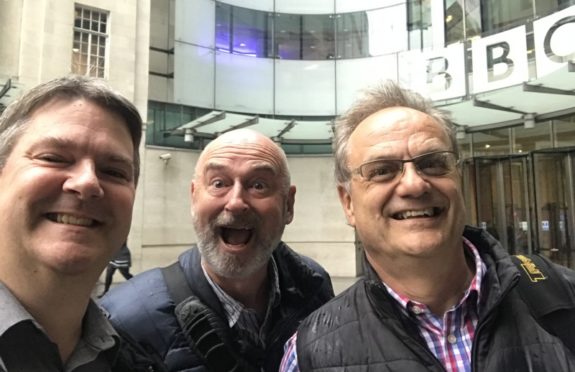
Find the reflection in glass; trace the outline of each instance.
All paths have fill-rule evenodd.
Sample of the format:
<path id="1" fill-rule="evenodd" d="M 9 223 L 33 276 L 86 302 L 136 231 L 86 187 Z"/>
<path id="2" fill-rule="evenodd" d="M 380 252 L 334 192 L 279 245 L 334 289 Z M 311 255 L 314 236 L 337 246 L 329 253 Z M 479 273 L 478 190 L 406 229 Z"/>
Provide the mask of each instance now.
<path id="1" fill-rule="evenodd" d="M 512 128 L 514 141 L 513 142 L 512 153 L 527 153 L 534 150 L 552 147 L 551 136 L 550 122 L 541 122 L 536 124 L 534 128 L 526 128 L 522 125 Z"/>
<path id="2" fill-rule="evenodd" d="M 481 10 L 479 2 L 476 0 L 467 0 L 463 1 L 459 0 L 446 0 L 445 25 L 446 43 L 448 44 L 472 38 L 481 34 Z"/>
<path id="3" fill-rule="evenodd" d="M 337 58 L 342 58 L 346 59 L 351 58 L 359 58 L 368 56 L 368 36 L 367 32 L 368 26 L 368 20 L 365 12 L 356 12 L 352 13 L 340 14 L 336 16 L 337 46 Z"/>
<path id="4" fill-rule="evenodd" d="M 510 149 L 510 143 L 509 136 L 510 128 L 502 128 L 504 129 L 489 130 L 473 133 L 473 146 L 474 156 L 497 155 L 508 154 Z"/>
<path id="5" fill-rule="evenodd" d="M 288 59 L 311 60 L 318 60 L 333 59 L 335 54 L 334 29 L 333 15 L 305 15 L 285 14 L 275 13 L 275 42 L 276 58 Z"/>
<path id="6" fill-rule="evenodd" d="M 573 116 L 553 120 L 554 147 L 560 147 L 575 146 L 575 115 L 571 115 Z"/>
<path id="7" fill-rule="evenodd" d="M 513 26 L 518 25 L 534 16 L 532 0 L 517 0 L 511 1 L 489 0 L 481 0 L 482 14 L 482 22 L 484 31 L 491 32 L 496 30 L 509 28 Z"/>
<path id="8" fill-rule="evenodd" d="M 263 58 L 268 56 L 268 48 L 269 44 L 268 40 L 269 30 L 268 13 L 239 7 L 232 7 L 228 5 L 218 3 L 216 9 L 216 46 L 217 50 L 230 53 Z"/>
<path id="9" fill-rule="evenodd" d="M 409 42 L 408 42 L 410 50 L 414 50 L 421 49 L 432 46 L 431 29 L 431 5 L 429 0 L 409 0 L 407 3 L 407 27 Z"/>

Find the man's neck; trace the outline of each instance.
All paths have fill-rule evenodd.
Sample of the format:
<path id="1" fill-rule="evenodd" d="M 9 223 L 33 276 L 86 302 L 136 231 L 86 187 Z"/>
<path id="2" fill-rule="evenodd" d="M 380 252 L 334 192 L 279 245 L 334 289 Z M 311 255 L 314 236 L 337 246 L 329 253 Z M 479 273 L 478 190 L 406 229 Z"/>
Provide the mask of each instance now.
<path id="1" fill-rule="evenodd" d="M 463 249 L 461 249 L 449 257 L 445 258 L 436 257 L 427 259 L 413 258 L 394 260 L 383 259 L 380 257 L 376 262 L 368 256 L 368 260 L 382 281 L 396 292 L 414 301 L 427 305 L 434 314 L 441 316 L 460 301 L 470 284 L 474 274 L 474 264 L 467 262 Z M 378 263 L 385 262 L 384 266 Z"/>
<path id="2" fill-rule="evenodd" d="M 215 283 L 230 296 L 247 308 L 254 309 L 259 314 L 263 314 L 267 308 L 268 292 L 268 272 L 267 265 L 265 265 L 253 274 L 244 278 L 228 278 L 220 276 L 215 273 L 206 264 L 204 267 L 207 273 L 213 281 Z"/>

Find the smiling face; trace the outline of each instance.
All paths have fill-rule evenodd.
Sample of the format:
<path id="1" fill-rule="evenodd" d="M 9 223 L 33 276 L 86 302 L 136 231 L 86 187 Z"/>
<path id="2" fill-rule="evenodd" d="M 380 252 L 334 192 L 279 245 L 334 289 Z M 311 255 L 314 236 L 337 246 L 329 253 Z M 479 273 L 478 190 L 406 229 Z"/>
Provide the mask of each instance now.
<path id="1" fill-rule="evenodd" d="M 461 247 L 461 237 L 464 226 L 465 214 L 458 170 L 442 176 L 420 176 L 412 162 L 404 163 L 404 172 L 388 182 L 371 182 L 356 173 L 352 178 L 348 190 L 342 185 L 338 186 L 339 196 L 349 223 L 354 226 L 365 247 L 368 259 L 377 261 L 379 266 L 392 265 L 394 260 L 406 257 L 427 257 L 453 253 Z M 393 107 L 376 112 L 360 123 L 349 138 L 348 167 L 352 170 L 369 161 L 377 159 L 410 159 L 429 152 L 452 150 L 447 132 L 440 125 L 424 113 L 404 107 Z"/>
<path id="2" fill-rule="evenodd" d="M 246 129 L 227 133 L 211 143 L 201 155 L 196 168 L 196 176 L 192 184 L 191 190 L 193 223 L 198 237 L 198 245 L 208 271 L 225 278 L 244 278 L 265 267 L 273 251 L 281 239 L 286 224 L 292 222 L 295 187 L 291 186 L 286 191 L 285 178 L 286 171 L 285 159 L 276 145 L 266 137 Z"/>
<path id="3" fill-rule="evenodd" d="M 125 240 L 130 228 L 132 210 L 135 193 L 133 155 L 133 144 L 125 122 L 119 117 L 86 100 L 80 99 L 67 100 L 55 99 L 40 107 L 30 118 L 27 129 L 17 142 L 0 173 L 0 256 L 1 265 L 14 265 L 27 272 L 50 272 L 67 275 L 90 272 L 96 278 Z"/>

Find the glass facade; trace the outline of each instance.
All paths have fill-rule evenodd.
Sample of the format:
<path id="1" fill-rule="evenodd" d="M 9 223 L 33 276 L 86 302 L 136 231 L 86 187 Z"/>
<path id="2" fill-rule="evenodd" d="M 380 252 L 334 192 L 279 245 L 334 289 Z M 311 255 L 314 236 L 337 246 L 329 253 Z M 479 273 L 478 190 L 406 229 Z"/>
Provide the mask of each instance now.
<path id="1" fill-rule="evenodd" d="M 217 51 L 262 58 L 273 58 L 293 60 L 324 60 L 372 57 L 407 49 L 407 33 L 405 29 L 406 9 L 404 4 L 366 11 L 337 14 L 299 14 L 273 13 L 237 7 L 222 3 L 216 3 L 216 23 L 215 42 Z M 426 27 L 429 28 L 430 22 L 426 22 Z"/>
<path id="2" fill-rule="evenodd" d="M 532 21 L 574 4 L 575 0 L 521 0 L 509 2 L 490 0 L 444 0 L 439 13 L 434 7 L 438 2 L 427 0 L 408 0 L 402 3 L 368 10 L 336 14 L 292 14 L 248 9 L 215 1 L 215 23 L 216 81 L 224 81 L 214 95 L 218 97 L 218 104 L 210 107 L 232 113 L 234 109 L 226 99 L 230 80 L 237 86 L 257 86 L 260 91 L 275 90 L 273 105 L 274 111 L 253 111 L 262 117 L 278 118 L 282 114 L 288 122 L 296 117 L 287 115 L 292 111 L 283 107 L 281 112 L 277 107 L 282 94 L 289 89 L 280 84 L 294 81 L 293 76 L 303 73 L 294 67 L 292 74 L 281 75 L 277 72 L 289 71 L 296 63 L 277 65 L 285 60 L 315 61 L 365 59 L 369 57 L 387 57 L 410 49 L 427 50 L 463 41 L 468 43 L 470 39 L 503 31 L 520 24 L 528 24 L 528 50 L 533 49 Z M 459 140 L 462 157 L 466 159 L 481 156 L 497 156 L 511 154 L 525 154 L 542 149 L 575 146 L 575 124 L 573 116 L 540 122 L 531 130 L 520 125 L 491 129 L 473 128 Z M 148 144 L 190 147 L 202 144 L 198 143 L 190 145 L 177 136 L 165 135 L 173 129 L 210 111 L 209 109 L 150 102 L 150 118 L 155 124 L 148 129 Z M 331 148 L 326 145 L 289 144 L 283 147 L 290 153 L 331 153 Z M 443 15 L 443 45 L 438 45 L 437 35 L 433 35 L 437 14 Z M 243 75 L 229 66 L 238 66 L 240 62 L 258 67 Z M 277 60 L 265 70 L 254 59 L 238 57 L 250 57 Z M 337 75 L 342 76 L 349 72 L 351 67 L 337 61 Z M 314 76 L 325 66 L 308 62 L 305 72 L 313 70 Z M 325 119 L 303 112 L 298 120 L 317 121 Z M 346 84 L 335 86 L 338 103 L 343 101 L 337 91 L 350 90 Z M 196 51 L 207 51 L 211 47 L 193 44 Z M 78 17 L 93 19 L 92 15 L 77 10 Z M 335 73 L 330 70 L 319 80 L 326 81 Z M 205 53 L 206 57 L 205 66 L 213 62 L 211 54 Z M 238 107 L 251 107 L 249 103 L 242 102 Z M 394 70 L 393 65 L 386 66 L 381 70 Z M 253 82 L 266 75 L 259 85 Z M 101 15 L 100 23 L 104 22 L 104 32 L 106 17 Z M 229 101 L 239 98 L 229 93 Z M 285 101 L 292 102 L 294 98 L 289 96 Z M 237 110 L 237 114 L 246 114 L 246 111 Z M 84 26 L 81 20 L 75 27 Z M 229 53 L 229 59 L 221 56 Z M 250 77 L 244 81 L 238 77 Z M 361 75 L 359 70 L 353 77 Z"/>

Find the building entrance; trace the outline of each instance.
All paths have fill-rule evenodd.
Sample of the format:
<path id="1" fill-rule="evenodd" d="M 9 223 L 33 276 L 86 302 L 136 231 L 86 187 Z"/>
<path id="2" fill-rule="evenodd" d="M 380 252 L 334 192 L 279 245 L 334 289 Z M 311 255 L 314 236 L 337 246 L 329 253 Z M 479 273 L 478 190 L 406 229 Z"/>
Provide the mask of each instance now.
<path id="1" fill-rule="evenodd" d="M 566 148 L 535 151 L 528 154 L 469 158 L 463 162 L 463 189 L 468 210 L 468 223 L 485 229 L 498 238 L 506 249 L 512 254 L 539 252 L 549 257 L 556 262 L 569 267 L 575 267 L 575 186 L 574 182 L 575 164 L 575 148 Z"/>

